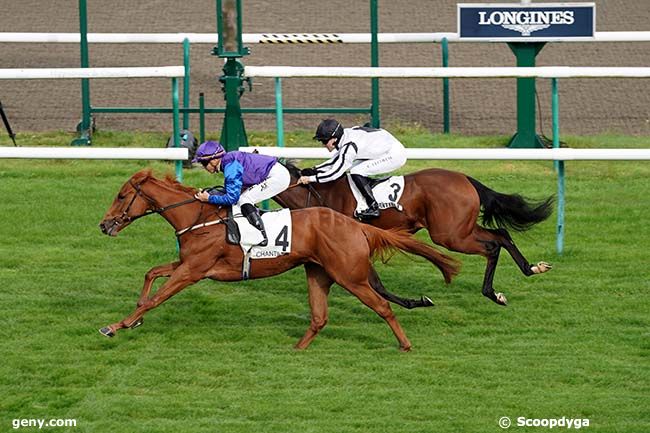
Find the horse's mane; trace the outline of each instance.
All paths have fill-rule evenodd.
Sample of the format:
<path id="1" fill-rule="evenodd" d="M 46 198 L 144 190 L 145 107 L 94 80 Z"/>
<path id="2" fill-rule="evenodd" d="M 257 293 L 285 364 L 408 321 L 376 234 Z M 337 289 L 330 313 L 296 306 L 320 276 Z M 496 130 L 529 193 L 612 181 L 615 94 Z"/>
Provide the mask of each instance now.
<path id="1" fill-rule="evenodd" d="M 168 173 L 165 175 L 164 179 L 160 179 L 154 176 L 151 168 L 146 168 L 139 171 L 133 175 L 131 179 L 133 183 L 140 184 L 150 179 L 156 180 L 172 189 L 179 190 L 193 195 L 196 191 L 195 188 L 189 187 L 182 184 L 177 181 L 172 174 Z"/>
<path id="2" fill-rule="evenodd" d="M 173 188 L 193 195 L 196 191 L 196 189 L 195 188 L 186 186 L 177 181 L 171 174 L 167 173 L 163 182 L 167 184 L 169 186 Z"/>
<path id="3" fill-rule="evenodd" d="M 290 173 L 291 177 L 300 177 L 300 173 L 301 169 L 295 165 L 294 160 L 286 160 L 280 163 L 285 166 Z"/>

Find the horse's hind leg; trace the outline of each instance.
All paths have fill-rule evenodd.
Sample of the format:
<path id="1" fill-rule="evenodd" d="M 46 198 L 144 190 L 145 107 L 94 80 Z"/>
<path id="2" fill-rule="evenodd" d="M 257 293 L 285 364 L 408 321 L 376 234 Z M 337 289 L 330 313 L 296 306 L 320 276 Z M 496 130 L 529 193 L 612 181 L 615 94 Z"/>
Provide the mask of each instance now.
<path id="1" fill-rule="evenodd" d="M 527 276 L 544 273 L 552 269 L 552 266 L 548 263 L 541 261 L 536 264 L 529 263 L 518 248 L 517 248 L 509 234 L 505 229 L 495 229 L 489 231 L 497 236 L 502 247 L 506 249 L 520 269 L 523 274 Z"/>
<path id="2" fill-rule="evenodd" d="M 496 293 L 493 287 L 493 282 L 501 247 L 503 245 L 502 238 L 496 230 L 489 230 L 474 224 L 474 228 L 464 236 L 458 236 L 450 238 L 439 239 L 430 232 L 430 237 L 434 243 L 441 244 L 451 250 L 467 254 L 476 254 L 484 256 L 487 261 L 482 288 L 482 294 L 489 299 L 500 305 L 507 305 L 507 300 L 502 293 Z"/>
<path id="3" fill-rule="evenodd" d="M 385 288 L 378 275 L 373 265 L 371 266 L 368 278 L 369 283 L 373 289 L 385 299 L 407 309 L 411 309 L 421 307 L 430 307 L 434 306 L 433 302 L 427 296 L 423 296 L 418 301 L 417 299 L 403 298 L 390 292 Z"/>
<path id="4" fill-rule="evenodd" d="M 550 265 L 544 262 L 540 262 L 536 265 L 531 265 L 515 245 L 506 229 L 488 229 L 478 226 L 476 226 L 471 235 L 461 243 L 451 246 L 455 251 L 485 255 L 487 261 L 482 290 L 483 295 L 498 304 L 503 305 L 507 305 L 507 299 L 503 293 L 496 293 L 493 287 L 493 282 L 501 248 L 505 248 L 518 266 L 524 275 L 529 276 L 533 274 L 546 272 L 551 269 Z"/>
<path id="5" fill-rule="evenodd" d="M 312 341 L 320 331 L 327 323 L 328 319 L 328 307 L 327 298 L 333 281 L 321 266 L 309 262 L 305 266 L 307 276 L 310 310 L 311 308 L 311 320 L 310 325 L 305 334 L 294 347 L 301 350 L 307 348 Z"/>
<path id="6" fill-rule="evenodd" d="M 362 284 L 347 284 L 338 282 L 345 288 L 358 298 L 367 306 L 377 313 L 381 318 L 385 320 L 393 332 L 398 341 L 400 346 L 401 351 L 411 351 L 411 344 L 391 308 L 390 304 L 376 293 L 368 283 Z"/>
<path id="7" fill-rule="evenodd" d="M 487 240 L 485 241 L 480 241 L 484 244 L 486 253 L 485 255 L 487 262 L 482 289 L 482 294 L 489 299 L 500 305 L 507 305 L 507 299 L 503 293 L 496 293 L 493 287 L 493 281 L 500 253 L 500 249 L 501 247 L 497 241 L 493 240 Z"/>

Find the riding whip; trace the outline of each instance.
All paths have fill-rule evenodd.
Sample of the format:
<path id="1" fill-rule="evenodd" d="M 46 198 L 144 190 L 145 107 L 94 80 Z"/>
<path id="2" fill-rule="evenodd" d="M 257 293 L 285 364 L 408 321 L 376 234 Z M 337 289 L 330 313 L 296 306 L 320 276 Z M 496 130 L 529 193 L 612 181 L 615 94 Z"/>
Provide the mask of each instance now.
<path id="1" fill-rule="evenodd" d="M 3 108 L 1 101 L 0 102 L 0 115 L 2 118 L 4 124 L 9 136 L 13 142 L 14 146 L 17 146 L 15 139 L 15 135 L 12 130 Z"/>

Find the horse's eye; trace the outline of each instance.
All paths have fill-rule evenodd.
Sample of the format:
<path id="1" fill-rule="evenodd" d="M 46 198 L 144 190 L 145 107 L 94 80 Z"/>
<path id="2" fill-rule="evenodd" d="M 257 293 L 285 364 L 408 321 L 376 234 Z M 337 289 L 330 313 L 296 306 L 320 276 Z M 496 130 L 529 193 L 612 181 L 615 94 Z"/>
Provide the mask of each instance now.
<path id="1" fill-rule="evenodd" d="M 123 201 L 124 200 L 124 196 L 122 194 L 118 194 L 117 200 L 118 199 L 119 201 Z"/>

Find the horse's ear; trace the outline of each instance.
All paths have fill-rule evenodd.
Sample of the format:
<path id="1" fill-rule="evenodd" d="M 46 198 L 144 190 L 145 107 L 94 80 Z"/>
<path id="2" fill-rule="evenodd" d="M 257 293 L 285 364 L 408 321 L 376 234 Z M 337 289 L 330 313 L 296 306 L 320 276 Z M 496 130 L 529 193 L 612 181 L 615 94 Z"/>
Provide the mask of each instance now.
<path id="1" fill-rule="evenodd" d="M 138 184 L 151 177 L 152 177 L 152 169 L 150 168 L 145 168 L 135 173 L 131 178 L 134 183 Z"/>

